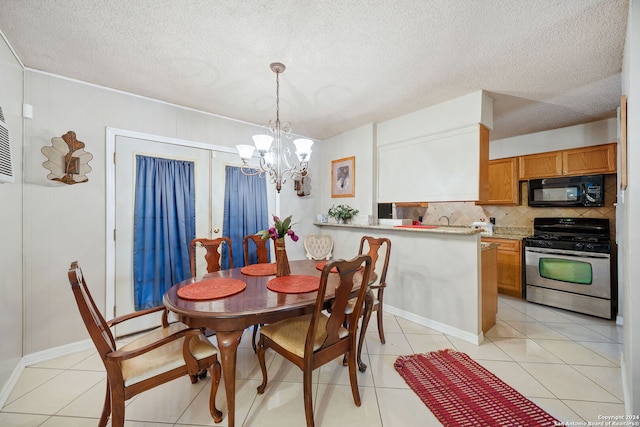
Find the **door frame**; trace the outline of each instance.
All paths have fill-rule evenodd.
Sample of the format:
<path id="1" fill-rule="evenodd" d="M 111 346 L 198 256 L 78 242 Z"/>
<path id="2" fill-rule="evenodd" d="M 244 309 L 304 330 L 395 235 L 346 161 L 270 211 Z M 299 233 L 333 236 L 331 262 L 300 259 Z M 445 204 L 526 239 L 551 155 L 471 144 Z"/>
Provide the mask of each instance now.
<path id="1" fill-rule="evenodd" d="M 115 158 L 116 140 L 118 136 L 134 138 L 194 148 L 198 148 L 214 152 L 237 153 L 236 148 L 209 144 L 193 141 L 116 128 L 106 127 L 106 163 L 105 167 L 106 183 L 106 198 L 105 235 L 106 249 L 105 258 L 106 262 L 105 281 L 105 318 L 111 319 L 115 311 L 115 264 L 116 246 L 114 237 L 116 212 L 115 207 Z M 276 195 L 276 200 L 280 199 Z"/>

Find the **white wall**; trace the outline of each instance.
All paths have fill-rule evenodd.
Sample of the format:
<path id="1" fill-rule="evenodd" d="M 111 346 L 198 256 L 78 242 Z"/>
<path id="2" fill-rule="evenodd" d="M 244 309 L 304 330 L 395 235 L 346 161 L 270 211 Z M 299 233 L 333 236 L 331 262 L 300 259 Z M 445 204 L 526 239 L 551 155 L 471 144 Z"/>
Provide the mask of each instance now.
<path id="1" fill-rule="evenodd" d="M 2 204 L 0 211 L 0 280 L 0 336 L 2 340 L 0 347 L 0 407 L 3 401 L 3 386 L 19 363 L 22 353 L 23 318 L 22 269 L 22 215 L 23 211 L 22 204 L 22 137 L 23 69 L 4 39 L 4 35 L 0 34 L 0 103 L 9 131 L 12 153 L 15 182 L 0 184 L 0 200 Z"/>
<path id="2" fill-rule="evenodd" d="M 618 122 L 616 118 L 612 118 L 593 122 L 524 135 L 491 141 L 489 159 L 495 159 L 525 155 L 543 152 L 582 147 L 609 143 L 617 141 Z"/>
<path id="3" fill-rule="evenodd" d="M 630 4 L 623 68 L 622 93 L 628 95 L 628 189 L 619 192 L 618 208 L 622 211 L 617 225 L 624 227 L 619 238 L 619 264 L 621 269 L 624 293 L 624 314 L 623 383 L 629 394 L 625 396 L 626 414 L 640 414 L 640 314 L 637 309 L 640 305 L 640 246 L 640 226 L 637 220 L 640 216 L 640 53 L 640 3 L 633 0 Z"/>
<path id="4" fill-rule="evenodd" d="M 87 338 L 66 280 L 66 272 L 71 261 L 79 260 L 97 304 L 103 308 L 105 304 L 106 211 L 106 181 L 105 128 L 110 127 L 215 145 L 232 147 L 241 143 L 249 143 L 258 126 L 207 114 L 59 77 L 28 70 L 25 77 L 25 102 L 33 104 L 34 118 L 26 122 L 24 144 L 24 193 L 25 331 L 24 355 L 82 340 Z M 70 130 L 75 131 L 79 140 L 86 144 L 86 150 L 94 155 L 87 183 L 69 186 L 45 179 L 48 172 L 41 165 L 45 159 L 40 150 L 51 143 L 51 138 L 65 133 Z M 300 199 L 293 190 L 293 182 L 288 181 L 282 189 L 280 207 L 282 215 L 293 213 L 298 224 L 295 231 L 303 235 L 311 230 L 311 220 L 316 212 L 317 194 Z M 315 179 L 321 146 L 316 143 L 311 161 L 311 176 Z M 290 259 L 302 258 L 304 254 L 301 243 L 288 245 Z"/>
<path id="5" fill-rule="evenodd" d="M 326 140 L 322 142 L 321 163 L 319 176 L 323 178 L 319 185 L 321 198 L 317 213 L 326 213 L 332 205 L 346 204 L 360 211 L 359 215 L 372 215 L 377 214 L 377 202 L 373 198 L 375 193 L 374 184 L 374 152 L 375 138 L 374 133 L 375 127 L 372 123 Z M 351 156 L 355 156 L 355 197 L 331 198 L 331 161 Z"/>

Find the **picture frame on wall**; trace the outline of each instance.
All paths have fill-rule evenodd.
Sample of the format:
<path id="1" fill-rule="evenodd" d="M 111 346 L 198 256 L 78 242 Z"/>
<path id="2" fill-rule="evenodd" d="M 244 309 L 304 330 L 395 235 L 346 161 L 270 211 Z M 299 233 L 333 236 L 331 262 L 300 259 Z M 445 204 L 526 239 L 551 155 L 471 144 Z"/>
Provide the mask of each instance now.
<path id="1" fill-rule="evenodd" d="M 348 197 L 355 197 L 355 156 L 354 156 L 334 160 L 332 161 L 331 176 L 331 198 Z"/>

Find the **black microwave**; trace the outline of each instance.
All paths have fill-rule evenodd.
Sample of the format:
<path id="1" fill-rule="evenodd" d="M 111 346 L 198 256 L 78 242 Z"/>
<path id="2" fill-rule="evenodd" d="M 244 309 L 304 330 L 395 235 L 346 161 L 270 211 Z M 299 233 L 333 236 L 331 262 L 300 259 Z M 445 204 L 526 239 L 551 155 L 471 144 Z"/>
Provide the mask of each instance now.
<path id="1" fill-rule="evenodd" d="M 604 206 L 604 175 L 592 175 L 588 176 L 566 177 L 530 180 L 529 185 L 528 200 L 529 206 L 536 207 L 593 207 Z"/>

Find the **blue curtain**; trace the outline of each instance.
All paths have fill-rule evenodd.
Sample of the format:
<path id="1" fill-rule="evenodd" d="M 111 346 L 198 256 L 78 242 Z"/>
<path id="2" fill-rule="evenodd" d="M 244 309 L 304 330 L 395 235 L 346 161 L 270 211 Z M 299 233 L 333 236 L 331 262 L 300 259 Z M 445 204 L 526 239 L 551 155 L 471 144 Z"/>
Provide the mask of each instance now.
<path id="1" fill-rule="evenodd" d="M 134 245 L 133 264 L 135 309 L 140 310 L 161 305 L 164 293 L 173 285 L 190 277 L 189 244 L 195 236 L 195 214 L 194 163 L 136 155 L 136 176 L 134 210 Z"/>
<path id="2" fill-rule="evenodd" d="M 242 173 L 239 167 L 226 166 L 225 177 L 225 199 L 223 229 L 223 236 L 229 237 L 232 241 L 234 252 L 234 267 L 244 267 L 244 254 L 242 248 L 243 236 L 254 234 L 261 230 L 269 229 L 269 221 L 266 186 L 266 178 L 257 176 L 247 176 Z M 228 258 L 223 251 L 222 268 L 228 268 L 229 264 Z M 250 251 L 250 263 L 257 262 L 255 251 Z"/>

